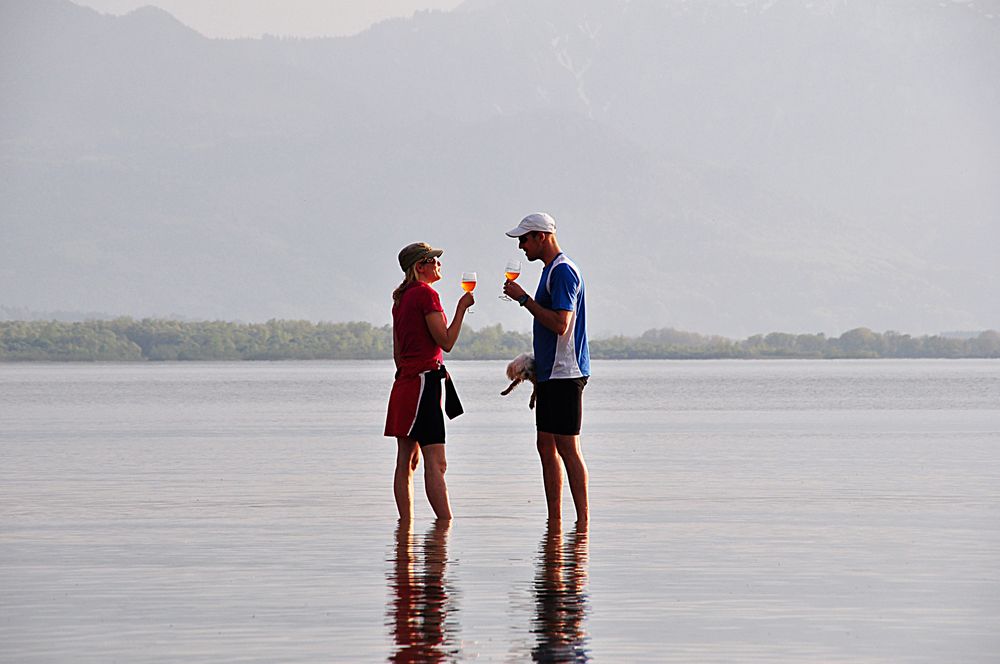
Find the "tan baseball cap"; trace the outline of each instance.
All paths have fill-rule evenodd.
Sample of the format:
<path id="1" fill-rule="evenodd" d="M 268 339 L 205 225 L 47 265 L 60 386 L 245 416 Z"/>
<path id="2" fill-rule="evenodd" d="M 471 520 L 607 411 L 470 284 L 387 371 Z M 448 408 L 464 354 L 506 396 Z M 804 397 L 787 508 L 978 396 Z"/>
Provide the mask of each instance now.
<path id="1" fill-rule="evenodd" d="M 405 272 L 412 266 L 419 261 L 428 258 L 434 258 L 439 257 L 443 254 L 443 250 L 435 248 L 428 244 L 423 242 L 409 244 L 399 252 L 398 258 L 401 269 Z"/>

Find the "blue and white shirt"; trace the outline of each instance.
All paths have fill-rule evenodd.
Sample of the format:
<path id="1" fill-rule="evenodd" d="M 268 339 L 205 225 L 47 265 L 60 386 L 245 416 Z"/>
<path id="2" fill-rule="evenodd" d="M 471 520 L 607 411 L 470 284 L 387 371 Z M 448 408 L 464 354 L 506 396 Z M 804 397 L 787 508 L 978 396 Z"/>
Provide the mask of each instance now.
<path id="1" fill-rule="evenodd" d="M 572 312 L 566 332 L 562 335 L 557 335 L 536 320 L 533 324 L 533 348 L 535 357 L 536 379 L 542 381 L 553 379 L 578 378 L 590 375 L 590 362 L 586 326 L 584 282 L 580 270 L 564 253 L 560 253 L 543 271 L 534 298 L 541 305 L 549 309 Z"/>

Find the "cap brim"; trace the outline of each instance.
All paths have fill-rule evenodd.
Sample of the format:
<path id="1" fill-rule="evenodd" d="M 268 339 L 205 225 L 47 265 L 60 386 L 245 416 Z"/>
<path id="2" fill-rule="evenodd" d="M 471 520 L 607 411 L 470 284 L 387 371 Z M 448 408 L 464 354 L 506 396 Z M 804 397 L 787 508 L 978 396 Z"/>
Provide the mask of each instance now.
<path id="1" fill-rule="evenodd" d="M 526 234 L 531 231 L 518 226 L 511 230 L 506 232 L 506 235 L 513 238 L 516 238 Z"/>
<path id="2" fill-rule="evenodd" d="M 431 248 L 431 249 L 418 255 L 411 260 L 405 267 L 401 264 L 400 267 L 404 272 L 421 260 L 424 260 L 428 258 L 437 258 L 441 256 L 444 250 L 442 249 Z"/>

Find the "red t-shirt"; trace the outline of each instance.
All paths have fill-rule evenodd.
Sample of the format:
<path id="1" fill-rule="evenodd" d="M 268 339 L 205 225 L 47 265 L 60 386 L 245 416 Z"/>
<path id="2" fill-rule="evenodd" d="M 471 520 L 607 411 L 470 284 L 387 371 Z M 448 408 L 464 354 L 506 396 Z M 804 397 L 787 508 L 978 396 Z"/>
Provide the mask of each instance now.
<path id="1" fill-rule="evenodd" d="M 421 282 L 415 282 L 402 293 L 400 301 L 393 306 L 393 330 L 396 338 L 400 375 L 410 375 L 434 368 L 443 361 L 443 352 L 431 336 L 426 320 L 427 314 L 434 312 L 444 313 L 438 293 L 428 284 Z"/>

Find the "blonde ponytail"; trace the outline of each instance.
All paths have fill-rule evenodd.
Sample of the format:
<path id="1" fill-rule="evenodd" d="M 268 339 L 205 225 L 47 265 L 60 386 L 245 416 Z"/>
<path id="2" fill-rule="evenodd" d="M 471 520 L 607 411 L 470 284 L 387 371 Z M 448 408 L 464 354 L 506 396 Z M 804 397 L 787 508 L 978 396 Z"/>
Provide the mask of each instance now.
<path id="1" fill-rule="evenodd" d="M 405 273 L 404 279 L 396 289 L 392 292 L 392 297 L 394 304 L 398 303 L 400 301 L 402 294 L 413 282 L 417 281 L 416 262 Z"/>

